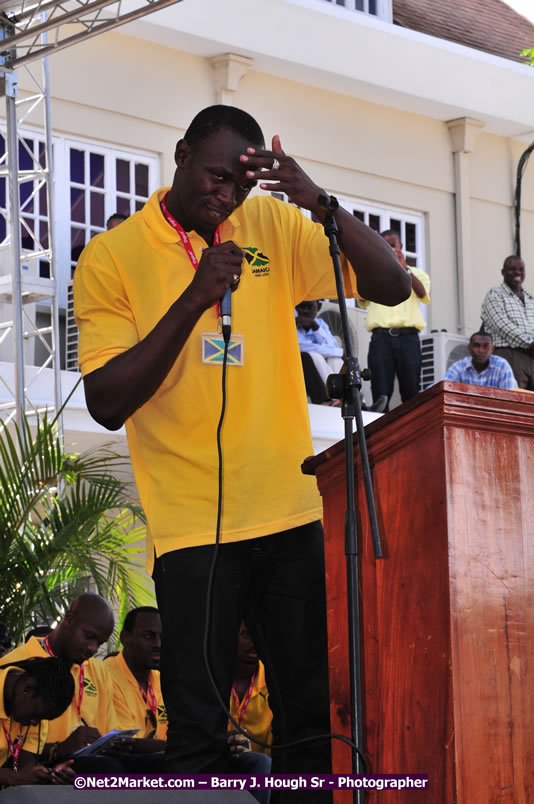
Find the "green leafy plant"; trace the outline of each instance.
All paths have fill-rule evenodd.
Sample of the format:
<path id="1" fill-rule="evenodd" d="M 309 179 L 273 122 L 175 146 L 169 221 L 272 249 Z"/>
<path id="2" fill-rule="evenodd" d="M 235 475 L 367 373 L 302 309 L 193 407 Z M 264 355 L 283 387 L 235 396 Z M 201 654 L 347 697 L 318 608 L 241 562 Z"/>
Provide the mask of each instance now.
<path id="1" fill-rule="evenodd" d="M 522 50 L 520 56 L 525 59 L 526 63 L 530 66 L 534 66 L 534 48 L 527 48 L 523 50 Z"/>
<path id="2" fill-rule="evenodd" d="M 83 582 L 90 577 L 99 593 L 112 603 L 118 604 L 122 616 L 131 607 L 155 602 L 151 582 L 143 570 L 145 523 L 142 509 L 132 501 L 127 483 L 116 476 L 127 466 L 127 459 L 106 447 L 76 455 L 69 454 L 63 449 L 56 424 L 45 415 L 31 425 L 25 416 L 20 427 L 12 423 L 0 431 L 0 595 L 2 602 L 0 616 L 18 642 L 27 629 L 37 622 L 52 623 L 62 616 Z"/>

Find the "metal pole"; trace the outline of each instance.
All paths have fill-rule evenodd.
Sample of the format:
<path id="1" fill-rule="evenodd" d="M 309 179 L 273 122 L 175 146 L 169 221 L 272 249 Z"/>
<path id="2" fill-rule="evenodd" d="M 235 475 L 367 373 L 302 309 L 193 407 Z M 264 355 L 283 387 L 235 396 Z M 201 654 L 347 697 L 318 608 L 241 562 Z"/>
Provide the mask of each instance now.
<path id="1" fill-rule="evenodd" d="M 24 342 L 22 286 L 21 273 L 21 245 L 18 173 L 18 148 L 16 111 L 17 81 L 16 73 L 6 74 L 6 109 L 8 164 L 9 168 L 9 223 L 11 242 L 12 270 L 12 299 L 14 328 L 13 333 L 15 384 L 16 421 L 22 432 L 22 415 L 26 408 L 24 366 Z"/>
<path id="2" fill-rule="evenodd" d="M 46 56 L 43 60 L 43 78 L 45 121 L 45 141 L 47 208 L 48 230 L 48 244 L 50 268 L 50 274 L 55 283 L 55 289 L 51 299 L 51 323 L 52 327 L 51 344 L 53 359 L 54 399 L 58 430 L 61 443 L 63 443 L 63 417 L 61 411 L 62 402 L 61 383 L 61 370 L 59 336 L 59 292 L 56 256 L 54 244 L 55 237 L 54 226 L 55 197 L 53 151 L 51 123 L 50 80 L 48 59 Z M 47 41 L 47 32 L 43 36 L 43 40 Z"/>

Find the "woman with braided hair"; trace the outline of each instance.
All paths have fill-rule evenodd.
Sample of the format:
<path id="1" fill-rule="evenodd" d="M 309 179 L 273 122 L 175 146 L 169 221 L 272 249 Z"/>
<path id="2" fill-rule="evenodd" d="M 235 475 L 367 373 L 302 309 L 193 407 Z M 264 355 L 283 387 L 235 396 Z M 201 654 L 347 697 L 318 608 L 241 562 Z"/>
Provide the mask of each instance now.
<path id="1" fill-rule="evenodd" d="M 11 785 L 51 783 L 59 784 L 69 782 L 72 774 L 65 762 L 52 770 L 37 763 L 37 756 L 46 739 L 48 721 L 60 716 L 71 703 L 74 692 L 74 682 L 70 670 L 70 664 L 63 659 L 55 658 L 36 658 L 0 665 L 0 785 L 7 786 Z"/>

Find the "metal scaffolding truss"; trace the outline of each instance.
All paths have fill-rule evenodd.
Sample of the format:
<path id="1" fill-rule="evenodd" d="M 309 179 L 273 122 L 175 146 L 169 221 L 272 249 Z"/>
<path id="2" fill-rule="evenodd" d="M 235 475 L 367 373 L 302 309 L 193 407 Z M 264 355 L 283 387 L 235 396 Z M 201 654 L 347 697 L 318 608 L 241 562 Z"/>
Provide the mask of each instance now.
<path id="1" fill-rule="evenodd" d="M 70 46 L 174 4 L 181 0 L 65 0 L 61 3 L 56 0 L 39 0 L 12 2 L 8 0 L 0 0 L 0 13 L 6 32 L 0 53 L 4 60 L 4 70 L 15 69 L 29 62 Z"/>
<path id="2" fill-rule="evenodd" d="M 0 77 L 0 92 L 6 100 L 6 125 L 5 152 L 0 155 L 0 182 L 8 185 L 4 217 L 6 237 L 0 244 L 0 256 L 5 271 L 0 275 L 0 305 L 12 310 L 11 319 L 0 323 L 0 344 L 12 344 L 14 371 L 13 378 L 0 376 L 5 401 L 0 404 L 0 419 L 6 424 L 15 417 L 20 424 L 23 412 L 38 413 L 50 403 L 32 392 L 32 385 L 38 387 L 40 374 L 46 369 L 53 369 L 54 405 L 56 412 L 61 408 L 61 389 L 57 273 L 53 242 L 54 229 L 53 166 L 48 54 L 65 48 L 180 1 L 176 0 L 132 0 L 111 2 L 107 0 L 46 0 L 35 2 L 0 0 Z M 40 147 L 30 148 L 27 140 L 20 132 L 20 127 L 30 116 L 34 126 L 39 111 L 42 119 Z M 25 86 L 31 88 L 19 97 L 16 70 L 20 66 L 26 74 Z M 32 213 L 34 203 L 38 197 L 41 211 L 38 221 Z M 35 360 L 35 344 L 39 344 L 40 358 Z M 20 170 L 19 155 L 26 164 Z M 5 272 L 6 265 L 10 265 L 10 273 Z"/>

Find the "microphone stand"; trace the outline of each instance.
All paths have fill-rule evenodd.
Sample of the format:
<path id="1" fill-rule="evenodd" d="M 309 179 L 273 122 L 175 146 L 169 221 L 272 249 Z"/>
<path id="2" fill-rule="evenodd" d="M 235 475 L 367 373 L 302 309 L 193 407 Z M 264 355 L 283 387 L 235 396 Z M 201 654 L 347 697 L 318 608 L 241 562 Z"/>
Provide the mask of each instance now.
<path id="1" fill-rule="evenodd" d="M 338 228 L 334 216 L 340 205 L 334 196 L 320 195 L 317 202 L 326 213 L 323 226 L 330 245 L 330 253 L 334 268 L 345 353 L 344 365 L 340 374 L 333 374 L 328 377 L 326 385 L 329 397 L 342 399 L 341 414 L 344 420 L 345 470 L 346 478 L 345 551 L 347 570 L 347 592 L 350 688 L 351 738 L 356 747 L 352 747 L 352 772 L 357 774 L 363 772 L 363 721 L 361 667 L 361 650 L 358 569 L 358 540 L 355 497 L 353 451 L 353 421 L 355 417 L 367 503 L 375 556 L 381 558 L 382 554 L 363 421 L 360 394 L 362 376 L 357 358 L 353 353 L 352 341 L 349 326 L 340 259 L 340 250 L 337 238 Z M 363 788 L 353 790 L 353 802 L 363 803 L 365 799 Z M 368 379 L 370 373 L 366 370 L 363 378 Z"/>

